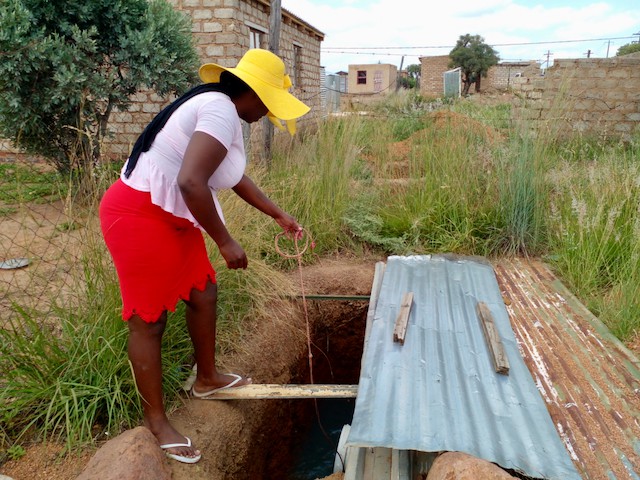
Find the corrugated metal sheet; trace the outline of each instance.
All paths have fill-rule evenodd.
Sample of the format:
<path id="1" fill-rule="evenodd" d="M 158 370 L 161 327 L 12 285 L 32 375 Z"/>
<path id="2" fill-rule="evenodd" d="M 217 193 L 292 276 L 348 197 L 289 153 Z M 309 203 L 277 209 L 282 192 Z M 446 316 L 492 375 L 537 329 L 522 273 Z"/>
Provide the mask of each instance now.
<path id="1" fill-rule="evenodd" d="M 356 405 L 347 445 L 354 447 L 377 447 L 428 452 L 461 451 L 523 473 L 531 477 L 569 480 L 580 478 L 558 433 L 519 350 L 493 269 L 489 264 L 463 258 L 453 259 L 442 256 L 388 257 L 372 320 L 368 326 Z M 485 302 L 490 309 L 510 363 L 510 374 L 506 377 L 495 372 L 476 312 L 477 302 Z M 393 328 L 403 294 L 411 290 L 415 295 L 404 345 L 393 342 Z"/>
<path id="2" fill-rule="evenodd" d="M 614 337 L 599 320 L 579 302 L 542 262 L 532 260 L 512 259 L 496 263 L 495 272 L 506 304 L 521 353 L 544 399 L 555 425 L 584 479 L 640 479 L 640 361 Z"/>

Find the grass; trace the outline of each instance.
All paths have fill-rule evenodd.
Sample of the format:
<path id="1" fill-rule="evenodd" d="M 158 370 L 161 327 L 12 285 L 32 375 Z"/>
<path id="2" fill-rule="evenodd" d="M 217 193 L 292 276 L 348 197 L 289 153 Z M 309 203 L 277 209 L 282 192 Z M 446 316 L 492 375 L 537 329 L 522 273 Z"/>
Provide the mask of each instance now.
<path id="1" fill-rule="evenodd" d="M 16 205 L 32 202 L 44 202 L 52 198 L 63 197 L 66 193 L 69 184 L 57 171 L 47 168 L 43 169 L 40 165 L 21 164 L 22 163 L 0 163 L 0 208 L 0 216 L 14 213 Z"/>
<path id="2" fill-rule="evenodd" d="M 276 137 L 270 171 L 251 162 L 248 174 L 284 209 L 295 216 L 316 242 L 313 254 L 304 256 L 307 263 L 320 256 L 343 252 L 375 251 L 388 254 L 450 253 L 491 256 L 522 254 L 542 256 L 576 295 L 624 341 L 640 330 L 640 242 L 640 143 L 608 144 L 580 137 L 567 141 L 538 137 L 512 127 L 509 105 L 483 107 L 463 100 L 447 106 L 414 97 L 393 97 L 385 104 L 374 107 L 375 115 L 329 119 L 307 127 L 294 138 Z M 32 435 L 63 438 L 71 445 L 93 441 L 106 431 L 114 433 L 139 421 L 140 409 L 126 357 L 126 329 L 119 317 L 120 302 L 116 276 L 95 224 L 95 207 L 88 216 L 60 226 L 59 230 L 83 236 L 77 292 L 64 304 L 54 303 L 55 325 L 38 317 L 38 313 L 14 304 L 20 315 L 12 329 L 0 330 L 0 441 L 15 454 L 21 441 Z M 220 285 L 218 349 L 223 355 L 234 351 L 254 318 L 268 317 L 271 300 L 292 291 L 284 273 L 296 264 L 279 256 L 273 247 L 278 225 L 226 191 L 220 197 L 230 232 L 247 251 L 250 261 L 248 272 L 228 271 L 210 240 L 208 245 Z M 165 394 L 173 402 L 188 371 L 191 352 L 182 309 L 170 315 L 164 350 Z M 24 202 L 35 195 L 43 199 L 62 195 L 64 181 L 35 176 L 21 185 L 3 169 L 0 194 Z M 28 195 L 27 184 L 37 184 L 40 194 Z M 114 178 L 112 169 L 105 170 L 104 186 Z"/>

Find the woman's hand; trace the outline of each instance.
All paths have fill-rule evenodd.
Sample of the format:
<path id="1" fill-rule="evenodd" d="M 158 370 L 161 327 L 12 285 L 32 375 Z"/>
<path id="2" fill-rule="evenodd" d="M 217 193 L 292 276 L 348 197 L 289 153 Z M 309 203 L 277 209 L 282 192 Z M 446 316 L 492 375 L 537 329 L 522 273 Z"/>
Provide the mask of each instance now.
<path id="1" fill-rule="evenodd" d="M 303 234 L 303 228 L 298 223 L 294 217 L 284 212 L 283 211 L 280 215 L 274 218 L 277 223 L 287 234 L 289 236 L 294 239 L 298 239 L 302 238 Z"/>
<path id="2" fill-rule="evenodd" d="M 247 269 L 248 261 L 246 254 L 241 246 L 234 239 L 230 237 L 228 241 L 218 246 L 221 254 L 225 260 L 228 268 L 231 269 Z"/>

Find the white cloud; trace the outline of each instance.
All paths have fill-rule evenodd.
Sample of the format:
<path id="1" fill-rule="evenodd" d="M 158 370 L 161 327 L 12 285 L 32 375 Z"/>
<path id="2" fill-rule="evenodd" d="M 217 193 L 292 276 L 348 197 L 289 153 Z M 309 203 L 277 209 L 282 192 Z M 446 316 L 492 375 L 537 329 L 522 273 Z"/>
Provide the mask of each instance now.
<path id="1" fill-rule="evenodd" d="M 640 29 L 640 10 L 632 8 L 628 1 L 616 0 L 571 6 L 557 6 L 560 2 L 548 0 L 549 6 L 543 6 L 544 0 L 537 4 L 522 4 L 512 0 L 486 0 L 477 5 L 451 1 L 440 2 L 438 10 L 427 6 L 426 0 L 356 0 L 331 2 L 326 0 L 284 0 L 281 5 L 326 34 L 321 61 L 329 73 L 347 69 L 350 63 L 391 63 L 399 66 L 404 54 L 404 65 L 418 62 L 419 55 L 447 55 L 459 36 L 467 33 L 481 35 L 490 45 L 620 37 L 627 37 Z M 583 58 L 589 48 L 594 56 L 604 57 L 608 46 L 612 57 L 619 46 L 629 43 L 631 39 L 624 40 L 509 46 L 495 46 L 503 60 L 544 60 L 546 51 L 552 52 L 551 58 Z M 394 49 L 376 49 L 380 47 L 403 47 Z M 359 50 L 347 50 L 355 46 Z"/>

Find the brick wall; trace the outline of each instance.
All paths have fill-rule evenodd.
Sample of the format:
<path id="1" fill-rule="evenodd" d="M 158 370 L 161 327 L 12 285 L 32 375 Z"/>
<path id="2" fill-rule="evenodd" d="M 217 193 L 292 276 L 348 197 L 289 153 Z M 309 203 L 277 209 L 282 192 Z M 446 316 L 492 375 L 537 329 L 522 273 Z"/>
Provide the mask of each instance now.
<path id="1" fill-rule="evenodd" d="M 440 56 L 420 57 L 421 67 L 420 92 L 421 96 L 432 97 L 440 97 L 443 95 L 444 87 L 443 75 L 449 68 L 450 57 L 447 55 Z"/>
<path id="2" fill-rule="evenodd" d="M 572 133 L 580 133 L 607 138 L 612 137 L 628 140 L 635 134 L 640 133 L 640 56 L 631 55 L 606 59 L 578 59 L 556 60 L 551 68 L 547 69 L 545 76 L 541 78 L 524 79 L 518 88 L 526 101 L 518 116 L 536 125 L 545 127 L 561 135 Z"/>

